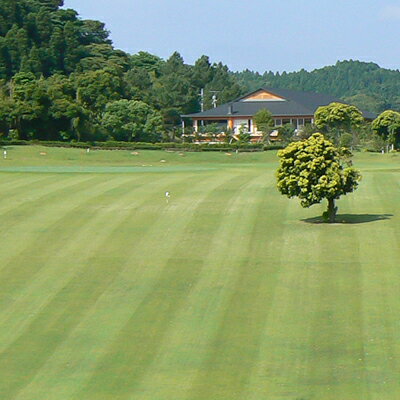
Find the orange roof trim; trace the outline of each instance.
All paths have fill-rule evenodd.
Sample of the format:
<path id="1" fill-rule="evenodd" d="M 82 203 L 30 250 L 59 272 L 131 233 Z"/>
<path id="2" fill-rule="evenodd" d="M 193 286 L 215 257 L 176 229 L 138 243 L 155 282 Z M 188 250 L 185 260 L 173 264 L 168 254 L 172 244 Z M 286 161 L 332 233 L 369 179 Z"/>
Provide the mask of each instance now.
<path id="1" fill-rule="evenodd" d="M 259 90 L 259 91 L 252 93 L 249 95 L 241 99 L 240 101 L 286 101 L 286 99 L 280 96 L 274 94 L 265 90 Z"/>

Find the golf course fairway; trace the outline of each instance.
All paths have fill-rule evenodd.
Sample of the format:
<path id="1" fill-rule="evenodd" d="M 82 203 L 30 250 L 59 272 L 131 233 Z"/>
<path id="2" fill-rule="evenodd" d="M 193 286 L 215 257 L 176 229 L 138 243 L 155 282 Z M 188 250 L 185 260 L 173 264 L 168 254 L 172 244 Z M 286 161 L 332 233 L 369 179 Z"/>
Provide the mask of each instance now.
<path id="1" fill-rule="evenodd" d="M 354 164 L 364 176 L 357 191 L 338 200 L 338 224 L 322 224 L 320 218 L 326 203 L 303 210 L 298 201 L 281 196 L 276 189 L 275 174 L 278 162 L 275 152 L 255 153 L 189 153 L 150 151 L 93 151 L 26 146 L 8 148 L 7 158 L 0 161 L 0 400 L 398 400 L 400 391 L 400 155 L 356 153 Z"/>

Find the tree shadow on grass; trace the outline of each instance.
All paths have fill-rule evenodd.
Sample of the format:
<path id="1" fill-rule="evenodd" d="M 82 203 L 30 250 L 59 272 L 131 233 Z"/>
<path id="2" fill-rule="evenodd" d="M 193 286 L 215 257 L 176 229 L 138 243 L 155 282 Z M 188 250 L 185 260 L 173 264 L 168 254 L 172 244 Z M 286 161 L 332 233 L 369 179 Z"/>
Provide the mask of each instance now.
<path id="1" fill-rule="evenodd" d="M 377 221 L 386 220 L 390 219 L 394 214 L 338 214 L 334 224 L 357 224 L 368 223 Z M 307 223 L 316 224 L 329 223 L 324 220 L 322 216 L 308 218 L 300 220 Z"/>

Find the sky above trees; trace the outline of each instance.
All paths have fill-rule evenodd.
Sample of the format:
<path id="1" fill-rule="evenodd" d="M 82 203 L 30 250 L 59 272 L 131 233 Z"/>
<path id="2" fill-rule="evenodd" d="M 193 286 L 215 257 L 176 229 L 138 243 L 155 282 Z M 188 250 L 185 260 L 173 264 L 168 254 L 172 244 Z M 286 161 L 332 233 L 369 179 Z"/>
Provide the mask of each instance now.
<path id="1" fill-rule="evenodd" d="M 115 46 L 132 54 L 144 50 L 165 58 L 179 50 L 187 63 L 192 63 L 203 54 L 209 55 L 212 61 L 222 61 L 234 70 L 252 69 L 262 72 L 266 70 L 281 71 L 291 71 L 303 68 L 309 70 L 334 63 L 338 60 L 351 59 L 375 62 L 386 68 L 400 69 L 400 0 L 309 0 L 305 1 L 295 0 L 167 0 L 65 0 L 65 7 L 76 9 L 84 19 L 97 19 L 105 22 Z"/>

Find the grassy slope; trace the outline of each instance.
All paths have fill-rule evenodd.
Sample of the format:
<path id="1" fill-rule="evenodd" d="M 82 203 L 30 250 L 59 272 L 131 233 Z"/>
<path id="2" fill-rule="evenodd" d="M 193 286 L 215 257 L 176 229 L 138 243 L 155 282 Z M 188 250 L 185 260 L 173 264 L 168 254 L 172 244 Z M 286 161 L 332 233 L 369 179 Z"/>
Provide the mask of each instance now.
<path id="1" fill-rule="evenodd" d="M 29 147 L 10 149 L 8 160 L 0 160 L 0 233 L 0 399 L 149 400 L 270 399 L 395 400 L 400 392 L 399 371 L 400 342 L 399 325 L 400 301 L 398 297 L 400 253 L 399 188 L 400 159 L 395 156 L 360 154 L 355 163 L 363 168 L 364 180 L 358 192 L 339 201 L 341 219 L 355 223 L 324 225 L 301 221 L 321 214 L 322 205 L 306 210 L 276 193 L 273 174 L 276 161 L 272 153 L 235 155 L 188 153 L 141 152 L 137 157 L 127 152 L 97 152 Z M 35 166 L 32 173 L 3 171 Z M 163 197 L 165 190 L 172 191 L 172 201 L 167 205 Z"/>

